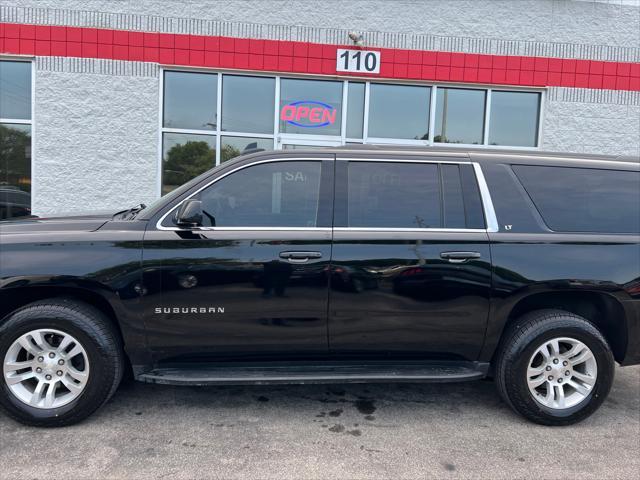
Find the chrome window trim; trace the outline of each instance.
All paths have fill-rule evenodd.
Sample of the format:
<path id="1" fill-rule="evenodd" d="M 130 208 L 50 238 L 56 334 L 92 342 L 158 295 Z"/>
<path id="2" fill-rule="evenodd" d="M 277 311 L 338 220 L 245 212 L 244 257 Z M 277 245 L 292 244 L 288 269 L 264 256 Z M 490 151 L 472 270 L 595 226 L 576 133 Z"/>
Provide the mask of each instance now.
<path id="1" fill-rule="evenodd" d="M 295 161 L 314 161 L 321 162 L 327 158 L 319 157 L 292 157 L 290 158 L 284 157 L 255 161 L 235 168 L 216 178 L 202 186 L 179 202 L 162 216 L 156 223 L 156 229 L 163 231 L 205 231 L 210 230 L 225 231 L 223 230 L 232 231 L 263 230 L 291 230 L 296 229 L 313 231 L 324 230 L 330 227 L 203 227 L 188 229 L 184 229 L 177 227 L 164 227 L 162 224 L 166 217 L 182 205 L 182 203 L 196 195 L 206 188 L 229 175 L 242 169 L 261 164 L 269 163 Z"/>
<path id="2" fill-rule="evenodd" d="M 416 163 L 439 164 L 471 164 L 471 160 L 453 160 L 443 159 L 439 160 L 419 159 L 407 159 L 401 158 L 395 159 L 385 158 L 349 157 L 340 156 L 336 159 L 339 161 L 362 162 L 400 163 Z M 401 156 L 402 152 L 385 152 L 385 155 L 390 154 L 397 154 Z M 434 156 L 440 154 L 432 154 Z M 460 157 L 460 154 L 455 157 Z"/>
<path id="3" fill-rule="evenodd" d="M 374 227 L 334 227 L 332 231 L 339 232 L 354 232 L 358 231 L 365 232 L 378 232 L 382 233 L 405 232 L 432 232 L 437 233 L 441 232 L 446 233 L 486 233 L 486 229 L 449 228 L 396 228 Z"/>
<path id="4" fill-rule="evenodd" d="M 213 231 L 226 232 L 224 231 L 234 232 L 232 231 L 243 232 L 278 231 L 310 231 L 330 233 L 333 230 L 329 227 L 199 227 L 187 229 L 183 229 L 176 227 L 162 227 L 162 231 L 188 231 L 192 232 Z"/>
<path id="5" fill-rule="evenodd" d="M 482 169 L 479 163 L 473 162 L 472 164 L 475 172 L 485 215 L 486 231 L 490 233 L 494 233 L 499 231 L 497 218 L 491 196 L 486 180 L 483 174 Z"/>

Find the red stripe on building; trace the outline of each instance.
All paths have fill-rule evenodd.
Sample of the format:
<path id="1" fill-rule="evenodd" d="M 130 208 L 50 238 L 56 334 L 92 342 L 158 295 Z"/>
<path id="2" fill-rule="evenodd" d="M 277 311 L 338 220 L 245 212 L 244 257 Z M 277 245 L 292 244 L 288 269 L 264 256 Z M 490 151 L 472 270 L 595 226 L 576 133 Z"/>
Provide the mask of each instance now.
<path id="1" fill-rule="evenodd" d="M 169 65 L 291 73 L 350 76 L 350 74 L 336 71 L 337 48 L 354 48 L 353 46 L 212 36 L 205 36 L 73 27 L 0 23 L 0 53 L 10 54 L 91 58 L 151 62 Z M 543 87 L 564 87 L 640 91 L 640 63 L 601 61 L 540 57 L 491 55 L 381 48 L 369 47 L 381 53 L 380 75 L 354 74 L 375 78 Z"/>

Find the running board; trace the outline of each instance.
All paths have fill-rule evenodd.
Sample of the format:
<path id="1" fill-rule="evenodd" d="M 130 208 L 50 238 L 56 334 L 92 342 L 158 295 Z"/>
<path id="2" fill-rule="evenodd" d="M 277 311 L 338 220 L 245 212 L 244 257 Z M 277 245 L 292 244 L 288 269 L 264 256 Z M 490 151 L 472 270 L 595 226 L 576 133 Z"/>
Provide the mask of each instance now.
<path id="1" fill-rule="evenodd" d="M 148 383 L 197 386 L 205 385 L 290 384 L 345 383 L 427 382 L 456 382 L 482 379 L 487 375 L 489 364 L 476 362 L 441 362 L 430 364 L 411 364 L 335 365 L 320 365 L 316 364 L 288 366 L 260 365 L 242 366 L 234 365 L 222 366 L 218 364 L 214 366 L 204 364 L 158 368 L 138 375 L 137 380 Z"/>

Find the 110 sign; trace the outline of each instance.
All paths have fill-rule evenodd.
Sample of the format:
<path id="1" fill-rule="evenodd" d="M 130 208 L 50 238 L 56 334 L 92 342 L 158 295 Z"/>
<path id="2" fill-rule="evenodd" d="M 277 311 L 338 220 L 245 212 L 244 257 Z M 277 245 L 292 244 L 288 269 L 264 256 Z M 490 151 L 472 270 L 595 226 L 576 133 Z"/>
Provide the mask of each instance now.
<path id="1" fill-rule="evenodd" d="M 365 73 L 369 73 L 376 74 L 380 72 L 380 52 L 376 51 L 355 50 L 345 49 L 337 49 L 337 59 L 336 70 L 344 72 Z"/>

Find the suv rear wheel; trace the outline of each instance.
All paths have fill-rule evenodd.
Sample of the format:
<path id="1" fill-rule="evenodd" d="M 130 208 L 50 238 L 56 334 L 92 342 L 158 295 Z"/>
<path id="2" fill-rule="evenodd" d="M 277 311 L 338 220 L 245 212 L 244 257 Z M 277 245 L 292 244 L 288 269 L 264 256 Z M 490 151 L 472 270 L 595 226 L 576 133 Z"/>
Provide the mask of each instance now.
<path id="1" fill-rule="evenodd" d="M 53 427 L 73 424 L 87 417 L 105 403 L 115 391 L 123 375 L 123 358 L 121 342 L 109 319 L 100 311 L 89 305 L 70 299 L 51 299 L 37 302 L 26 306 L 13 313 L 0 326 L 0 358 L 3 363 L 3 380 L 0 386 L 0 404 L 11 417 L 23 423 L 36 426 Z"/>
<path id="2" fill-rule="evenodd" d="M 506 333 L 496 361 L 496 379 L 499 392 L 512 409 L 534 422 L 546 425 L 568 425 L 581 421 L 593 413 L 604 401 L 613 383 L 615 362 L 611 350 L 603 336 L 595 326 L 580 316 L 560 310 L 543 310 L 529 313 L 520 318 Z"/>

